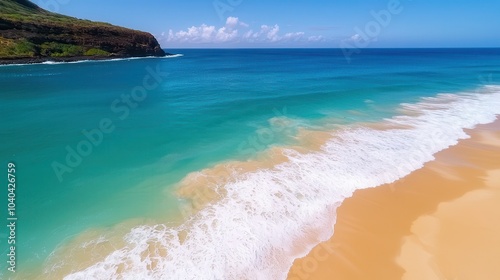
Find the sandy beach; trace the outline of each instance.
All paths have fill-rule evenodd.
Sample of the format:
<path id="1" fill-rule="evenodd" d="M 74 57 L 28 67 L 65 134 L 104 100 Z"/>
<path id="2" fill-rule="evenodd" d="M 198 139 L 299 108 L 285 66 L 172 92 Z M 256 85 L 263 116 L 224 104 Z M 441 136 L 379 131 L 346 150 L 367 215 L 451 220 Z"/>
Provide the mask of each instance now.
<path id="1" fill-rule="evenodd" d="M 408 279 L 498 279 L 500 272 L 500 194 L 500 119 L 492 124 L 479 126 L 473 130 L 466 131 L 472 138 L 460 142 L 456 145 L 435 155 L 436 159 L 408 176 L 392 184 L 370 189 L 358 190 L 339 207 L 334 236 L 329 240 L 316 246 L 305 258 L 295 260 L 287 279 Z"/>

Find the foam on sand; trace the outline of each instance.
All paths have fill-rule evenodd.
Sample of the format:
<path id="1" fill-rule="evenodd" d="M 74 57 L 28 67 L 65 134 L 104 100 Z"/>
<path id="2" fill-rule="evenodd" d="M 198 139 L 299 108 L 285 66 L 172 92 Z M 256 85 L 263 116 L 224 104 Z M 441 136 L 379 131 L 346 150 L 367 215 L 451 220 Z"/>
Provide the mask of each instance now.
<path id="1" fill-rule="evenodd" d="M 405 111 L 415 113 L 395 117 L 384 121 L 393 129 L 379 130 L 367 127 L 347 127 L 335 132 L 319 150 L 304 154 L 292 149 L 281 149 L 287 160 L 274 166 L 234 175 L 232 179 L 217 185 L 213 189 L 223 189 L 221 197 L 194 214 L 182 225 L 174 227 L 162 225 L 134 227 L 124 238 L 125 245 L 109 254 L 105 259 L 83 270 L 67 275 L 65 279 L 284 279 L 295 258 L 305 255 L 314 244 L 299 250 L 293 245 L 299 240 L 303 240 L 313 232 L 323 241 L 331 237 L 337 207 L 357 189 L 369 188 L 396 181 L 434 159 L 434 154 L 469 136 L 463 130 L 481 124 L 493 122 L 500 111 L 500 86 L 486 86 L 481 93 L 448 94 L 424 99 L 419 103 L 401 105 Z"/>

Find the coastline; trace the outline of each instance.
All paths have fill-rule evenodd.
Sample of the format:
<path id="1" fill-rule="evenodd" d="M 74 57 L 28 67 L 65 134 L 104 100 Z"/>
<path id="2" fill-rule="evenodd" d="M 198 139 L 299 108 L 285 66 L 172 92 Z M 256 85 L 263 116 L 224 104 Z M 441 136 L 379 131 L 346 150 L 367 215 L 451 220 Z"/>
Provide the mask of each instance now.
<path id="1" fill-rule="evenodd" d="M 258 163 L 224 164 L 188 175 L 178 193 L 181 197 L 192 198 L 192 203 L 185 213 L 186 221 L 179 226 L 147 225 L 134 228 L 125 236 L 126 243 L 112 252 L 107 256 L 100 256 L 101 260 L 65 275 L 69 279 L 84 279 L 100 276 L 105 267 L 119 268 L 132 263 L 131 269 L 110 270 L 107 279 L 117 274 L 124 278 L 133 276 L 138 268 L 144 273 L 160 278 L 170 277 L 175 278 L 203 279 L 207 271 L 216 271 L 222 275 L 231 275 L 231 279 L 263 278 L 253 272 L 265 271 L 266 279 L 284 279 L 295 258 L 306 254 L 313 245 L 332 236 L 332 228 L 324 225 L 334 225 L 337 211 L 342 202 L 361 186 L 374 189 L 384 182 L 392 182 L 414 170 L 422 167 L 425 162 L 433 163 L 435 153 L 456 144 L 457 140 L 469 138 L 462 127 L 475 128 L 477 123 L 488 123 L 493 121 L 496 115 L 490 107 L 497 103 L 496 94 L 468 97 L 447 95 L 428 98 L 417 104 L 410 104 L 402 106 L 411 116 L 395 117 L 371 128 L 360 127 L 338 131 L 329 137 L 327 143 L 322 145 L 324 132 L 310 134 L 306 131 L 300 131 L 299 150 L 285 148 L 258 159 Z M 317 260 L 325 261 L 339 250 L 337 243 L 320 244 L 320 252 L 313 250 L 313 262 L 306 260 L 302 271 L 297 272 L 291 279 L 323 279 L 309 275 L 319 270 Z M 366 243 L 360 243 L 362 248 L 369 251 L 374 258 L 366 262 L 368 266 L 385 268 L 388 264 L 394 264 L 397 275 L 404 273 L 392 258 L 379 258 L 378 252 L 385 249 L 379 238 Z M 380 235 L 399 242 L 387 255 L 397 255 L 400 251 L 400 239 L 411 231 L 393 232 L 393 221 L 389 218 L 381 227 L 378 219 L 369 219 L 374 232 L 382 227 L 386 232 Z M 442 190 L 436 199 L 425 205 L 427 212 L 432 212 L 439 202 L 460 197 L 462 192 L 449 197 L 448 190 Z M 391 197 L 404 206 L 414 198 L 414 192 L 406 192 L 400 197 Z M 360 273 L 347 255 L 342 257 L 355 275 Z M 223 265 L 219 266 L 229 254 L 234 261 L 230 267 Z M 397 220 L 410 226 L 413 220 L 402 215 Z M 468 118 L 469 112 L 484 112 L 484 117 Z M 424 150 L 423 155 L 414 154 L 410 159 L 404 157 L 414 150 Z M 351 279 L 373 279 L 371 272 Z M 352 236 L 351 221 L 347 221 L 347 239 Z M 213 179 L 226 177 L 233 174 L 232 180 L 221 182 Z M 280 163 L 280 158 L 272 155 L 288 155 L 287 161 Z M 374 279 L 401 279 L 401 277 L 382 276 Z M 448 122 L 453 122 L 454 126 L 446 126 L 443 116 L 449 117 Z M 133 257 L 142 254 L 149 257 L 143 261 Z M 145 262 L 154 258 L 154 264 L 150 269 Z M 219 248 L 226 248 L 227 244 L 234 244 L 230 251 Z M 207 186 L 215 188 L 204 191 L 198 187 Z M 332 273 L 327 271 L 324 279 L 331 279 Z M 337 188 L 329 188 L 332 182 L 337 182 Z M 384 209 L 397 213 L 397 207 Z M 375 148 L 383 152 L 372 155 Z M 356 171 L 367 167 L 361 175 Z M 394 186 L 389 184 L 389 191 L 393 192 Z M 283 227 L 287 229 L 288 236 L 282 232 Z M 444 139 L 439 145 L 435 144 L 438 139 Z M 365 230 L 357 230 L 366 237 Z M 303 204 L 314 206 L 308 209 Z M 109 256 L 120 255 L 118 259 Z M 315 152 L 319 144 L 322 148 Z M 259 250 L 259 255 L 251 253 Z M 353 156 L 352 151 L 360 153 Z M 66 253 L 62 259 L 69 258 Z M 363 202 L 370 201 L 368 196 Z M 195 258 L 198 262 L 190 263 Z"/>
<path id="2" fill-rule="evenodd" d="M 500 227 L 491 222 L 500 219 L 499 195 L 500 151 L 500 118 L 491 124 L 481 125 L 471 130 L 466 130 L 471 137 L 435 155 L 435 160 L 428 163 L 422 168 L 393 183 L 370 189 L 357 190 L 352 197 L 346 199 L 338 209 L 334 235 L 327 241 L 316 246 L 303 258 L 295 260 L 287 279 L 408 279 L 466 279 L 475 278 L 488 279 L 500 274 L 500 270 L 496 264 L 500 258 L 500 248 L 494 241 L 496 236 L 500 236 Z"/>
<path id="3" fill-rule="evenodd" d="M 49 63 L 59 64 L 60 63 L 77 63 L 82 62 L 105 61 L 111 61 L 133 59 L 158 58 L 177 57 L 178 54 L 165 53 L 167 54 L 164 56 L 105 56 L 107 57 L 99 56 L 86 56 L 64 57 L 48 57 L 26 58 L 15 58 L 17 59 L 0 58 L 0 66 L 16 66 L 29 65 Z"/>

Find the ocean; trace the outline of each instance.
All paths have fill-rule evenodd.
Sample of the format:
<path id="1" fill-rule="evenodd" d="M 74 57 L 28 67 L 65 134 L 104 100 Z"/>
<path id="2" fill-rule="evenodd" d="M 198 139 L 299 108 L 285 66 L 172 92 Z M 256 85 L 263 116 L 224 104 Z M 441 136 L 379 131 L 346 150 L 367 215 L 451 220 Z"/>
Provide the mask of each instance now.
<path id="1" fill-rule="evenodd" d="M 9 162 L 16 164 L 17 274 L 12 276 L 5 268 L 8 250 L 7 233 L 0 234 L 0 250 L 4 256 L 0 266 L 1 279 L 85 279 L 272 279 L 284 279 L 294 259 L 303 255 L 316 244 L 296 244 L 313 231 L 326 240 L 331 236 L 336 207 L 357 189 L 374 187 L 399 179 L 420 168 L 438 152 L 468 137 L 464 129 L 493 121 L 500 112 L 500 49 L 359 49 L 347 58 L 341 49 L 168 49 L 175 57 L 72 63 L 0 66 L 0 158 L 5 174 Z M 7 222 L 7 203 L 2 203 L 1 218 Z M 6 181 L 1 193 L 7 202 Z"/>

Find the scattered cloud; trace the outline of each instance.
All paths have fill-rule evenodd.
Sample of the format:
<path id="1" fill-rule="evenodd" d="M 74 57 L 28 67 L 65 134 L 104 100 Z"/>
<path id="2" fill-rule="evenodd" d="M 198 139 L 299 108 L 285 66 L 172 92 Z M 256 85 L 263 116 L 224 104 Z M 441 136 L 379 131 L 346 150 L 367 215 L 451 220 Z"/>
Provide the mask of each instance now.
<path id="1" fill-rule="evenodd" d="M 356 34 L 352 36 L 348 39 L 346 40 L 353 42 L 357 42 L 361 41 L 362 38 L 361 37 L 359 34 Z"/>
<path id="2" fill-rule="evenodd" d="M 357 44 L 357 46 L 364 45 L 372 42 L 376 42 L 378 40 L 375 36 L 375 38 L 367 38 L 365 34 L 364 38 L 363 36 L 359 34 L 355 34 L 341 41 L 344 43 L 350 43 Z"/>
<path id="3" fill-rule="evenodd" d="M 231 28 L 235 28 L 239 26 L 245 27 L 249 27 L 249 25 L 239 20 L 239 18 L 235 17 L 228 17 L 226 21 L 226 26 Z"/>
<path id="4" fill-rule="evenodd" d="M 308 42 L 322 42 L 326 40 L 327 39 L 323 36 L 319 35 L 320 36 L 309 36 L 308 38 Z"/>
<path id="5" fill-rule="evenodd" d="M 223 33 L 227 29 L 221 28 L 217 32 L 215 26 L 208 26 L 203 24 L 197 27 L 193 26 L 186 30 L 182 30 L 175 33 L 173 30 L 169 30 L 167 42 L 168 41 L 191 42 L 209 42 L 213 40 L 219 33 Z"/>
<path id="6" fill-rule="evenodd" d="M 218 27 L 211 25 L 203 24 L 199 26 L 193 26 L 184 30 L 176 31 L 170 30 L 161 34 L 164 39 L 170 43 L 218 43 L 237 42 L 260 43 L 298 42 L 300 41 L 309 42 L 318 42 L 324 39 L 322 36 L 314 36 L 306 37 L 305 32 L 289 32 L 284 34 L 280 33 L 280 26 L 276 24 L 274 25 L 261 25 L 260 28 L 252 29 L 250 25 L 242 21 L 236 17 L 228 17 L 224 26 Z"/>

